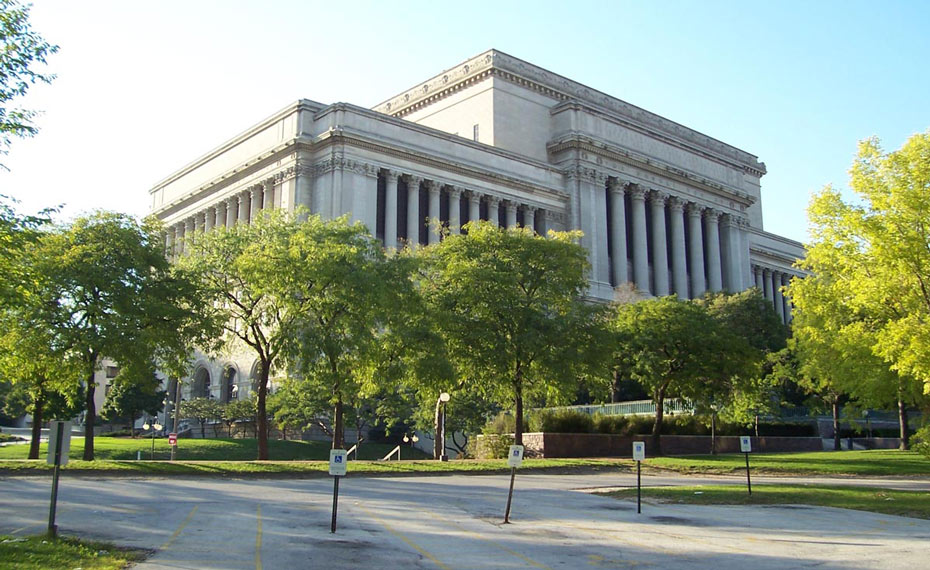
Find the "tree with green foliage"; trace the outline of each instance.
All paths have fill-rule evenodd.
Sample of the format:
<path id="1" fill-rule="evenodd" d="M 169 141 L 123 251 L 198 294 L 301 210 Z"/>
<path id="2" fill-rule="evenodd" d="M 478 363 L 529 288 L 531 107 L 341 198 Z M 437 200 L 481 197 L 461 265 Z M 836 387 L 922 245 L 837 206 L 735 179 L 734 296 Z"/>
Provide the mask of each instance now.
<path id="1" fill-rule="evenodd" d="M 664 400 L 670 397 L 683 397 L 701 401 L 709 401 L 715 392 L 725 389 L 719 385 L 739 372 L 745 365 L 745 342 L 716 321 L 700 304 L 669 296 L 618 305 L 611 325 L 615 335 L 614 351 L 616 364 L 623 367 L 647 389 L 656 408 L 656 412 L 652 432 L 652 448 L 656 454 L 661 453 L 661 434 L 664 417 Z"/>
<path id="2" fill-rule="evenodd" d="M 550 232 L 548 238 L 536 235 L 529 229 L 501 229 L 487 222 L 473 222 L 465 225 L 466 233 L 445 236 L 439 243 L 422 250 L 426 265 L 420 286 L 455 369 L 455 375 L 489 400 L 513 407 L 516 419 L 515 442 L 522 445 L 524 407 L 527 401 L 554 404 L 564 402 L 575 393 L 579 380 L 606 354 L 597 334 L 602 330 L 603 307 L 582 301 L 588 285 L 585 275 L 588 267 L 585 250 L 578 244 L 579 234 Z"/>
<path id="3" fill-rule="evenodd" d="M 850 172 L 850 186 L 857 198 L 853 203 L 845 202 L 839 191 L 829 186 L 814 196 L 808 210 L 811 238 L 805 258 L 799 265 L 811 273 L 810 277 L 792 282 L 788 290 L 796 309 L 795 320 L 805 312 L 811 314 L 811 321 L 836 322 L 830 329 L 831 338 L 844 343 L 848 337 L 855 337 L 899 375 L 898 405 L 901 426 L 906 426 L 907 384 L 906 377 L 922 383 L 926 392 L 930 386 L 930 336 L 926 324 L 930 316 L 930 283 L 926 269 L 930 264 L 930 226 L 926 222 L 930 207 L 930 132 L 915 134 L 897 151 L 886 153 L 875 137 L 862 141 Z M 841 310 L 842 323 L 830 311 Z"/>
<path id="4" fill-rule="evenodd" d="M 164 254 L 164 244 L 159 223 L 149 220 L 141 222 L 118 213 L 98 212 L 45 233 L 27 251 L 24 257 L 32 281 L 13 317 L 19 328 L 49 331 L 49 345 L 45 350 L 53 354 L 63 354 L 80 367 L 80 380 L 84 383 L 85 406 L 84 425 L 85 429 L 84 460 L 93 460 L 94 427 L 97 413 L 94 397 L 96 388 L 95 375 L 105 357 L 125 367 L 137 362 L 176 363 L 187 359 L 195 343 L 206 343 L 213 335 L 211 323 L 202 310 L 204 305 L 197 289 L 188 278 L 170 266 Z"/>
<path id="5" fill-rule="evenodd" d="M 157 377 L 154 364 L 150 362 L 138 362 L 128 361 L 127 365 L 122 367 L 110 385 L 101 412 L 102 417 L 111 422 L 122 420 L 127 421 L 131 435 L 135 437 L 135 421 L 144 414 L 152 416 L 163 410 L 167 391 L 161 389 L 161 380 Z"/>
<path id="6" fill-rule="evenodd" d="M 200 426 L 201 438 L 205 438 L 205 427 L 207 422 L 214 421 L 219 421 L 223 414 L 220 403 L 217 400 L 210 398 L 199 397 L 188 400 L 182 400 L 180 408 L 180 413 L 181 417 L 195 420 Z"/>
<path id="7" fill-rule="evenodd" d="M 30 5 L 22 5 L 16 0 L 0 0 L 0 45 L 4 48 L 0 52 L 0 154 L 6 154 L 14 137 L 20 138 L 32 136 L 38 131 L 33 122 L 36 115 L 36 111 L 11 106 L 14 99 L 24 96 L 28 92 L 29 88 L 37 83 L 49 83 L 54 79 L 54 75 L 36 71 L 37 64 L 45 65 L 48 56 L 57 52 L 58 47 L 50 44 L 31 28 L 29 17 Z"/>

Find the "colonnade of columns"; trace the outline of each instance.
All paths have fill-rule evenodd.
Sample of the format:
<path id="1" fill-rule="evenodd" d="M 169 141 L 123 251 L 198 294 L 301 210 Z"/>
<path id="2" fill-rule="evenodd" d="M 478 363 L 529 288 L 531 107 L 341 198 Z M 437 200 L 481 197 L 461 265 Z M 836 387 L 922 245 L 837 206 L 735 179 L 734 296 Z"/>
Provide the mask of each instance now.
<path id="1" fill-rule="evenodd" d="M 527 227 L 544 236 L 547 230 L 544 212 L 537 207 L 436 180 L 390 170 L 383 170 L 379 176 L 379 187 L 383 189 L 384 200 L 379 200 L 376 232 L 387 248 L 396 248 L 406 244 L 433 244 L 439 241 L 441 231 L 435 220 L 454 234 L 460 233 L 462 226 L 469 221 L 484 220 L 506 227 Z"/>
<path id="2" fill-rule="evenodd" d="M 754 285 L 762 291 L 765 299 L 773 305 L 777 315 L 781 318 L 782 322 L 787 323 L 791 322 L 791 302 L 784 294 L 782 290 L 782 286 L 787 286 L 794 274 L 773 269 L 753 264 L 752 269 L 754 280 Z"/>
<path id="3" fill-rule="evenodd" d="M 166 230 L 166 249 L 170 257 L 184 252 L 184 238 L 195 232 L 209 231 L 216 227 L 226 227 L 230 228 L 237 224 L 242 223 L 248 224 L 255 220 L 262 210 L 273 208 L 275 187 L 273 179 L 269 179 L 259 184 L 253 185 L 199 211 L 181 221 L 169 226 Z"/>
<path id="4" fill-rule="evenodd" d="M 658 296 L 675 294 L 683 298 L 700 297 L 706 291 L 740 291 L 752 285 L 748 281 L 748 269 L 742 267 L 743 249 L 748 253 L 747 220 L 672 195 L 609 177 L 607 184 L 609 214 L 606 251 L 609 258 L 610 284 L 615 286 L 628 282 L 634 283 L 637 289 Z"/>

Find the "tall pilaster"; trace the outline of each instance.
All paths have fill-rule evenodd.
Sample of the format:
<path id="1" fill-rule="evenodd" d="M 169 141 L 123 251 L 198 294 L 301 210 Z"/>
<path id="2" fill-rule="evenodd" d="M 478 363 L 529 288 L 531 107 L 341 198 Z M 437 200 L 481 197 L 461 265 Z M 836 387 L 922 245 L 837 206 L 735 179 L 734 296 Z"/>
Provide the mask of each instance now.
<path id="1" fill-rule="evenodd" d="M 462 190 L 460 187 L 452 186 L 448 190 L 449 210 L 449 229 L 452 234 L 461 234 L 461 202 Z"/>
<path id="2" fill-rule="evenodd" d="M 226 200 L 226 226 L 229 230 L 235 225 L 238 218 L 238 199 L 235 195 Z"/>
<path id="3" fill-rule="evenodd" d="M 694 203 L 689 203 L 687 207 L 687 211 L 689 218 L 689 244 L 690 246 L 689 255 L 691 266 L 691 293 L 693 298 L 697 298 L 702 296 L 706 290 L 705 279 L 704 252 L 704 244 L 702 226 L 702 208 Z"/>
<path id="4" fill-rule="evenodd" d="M 782 272 L 773 271 L 772 281 L 773 279 L 773 290 L 775 303 L 775 311 L 783 323 L 785 322 L 784 299 L 782 291 Z"/>
<path id="5" fill-rule="evenodd" d="M 410 176 L 407 183 L 407 242 L 409 247 L 416 247 L 419 243 L 419 229 L 422 222 L 419 212 L 419 190 L 422 179 L 420 177 Z"/>
<path id="6" fill-rule="evenodd" d="M 221 201 L 216 204 L 214 209 L 215 211 L 215 216 L 214 227 L 222 227 L 225 225 L 226 217 L 226 201 Z"/>
<path id="7" fill-rule="evenodd" d="M 428 195 L 428 218 L 427 222 L 428 226 L 428 244 L 434 244 L 439 242 L 441 229 L 440 222 L 440 183 L 434 180 L 427 181 Z"/>
<path id="8" fill-rule="evenodd" d="M 536 207 L 532 206 L 524 206 L 524 227 L 529 229 L 535 233 L 535 223 Z"/>
<path id="9" fill-rule="evenodd" d="M 250 199 L 250 195 L 248 191 L 244 191 L 237 194 L 238 204 L 238 223 L 244 224 L 249 222 Z"/>
<path id="10" fill-rule="evenodd" d="M 262 189 L 260 185 L 256 185 L 249 189 L 250 203 L 250 213 L 249 220 L 250 224 L 254 222 L 259 215 L 262 207 Z"/>
<path id="11" fill-rule="evenodd" d="M 384 229 L 384 247 L 388 249 L 393 249 L 397 247 L 398 199 L 398 190 L 399 176 L 397 172 L 388 169 L 385 173 L 385 206 Z"/>
<path id="12" fill-rule="evenodd" d="M 480 200 L 481 196 L 478 192 L 470 191 L 467 193 L 468 205 L 468 218 L 469 222 L 476 222 L 480 220 Z"/>
<path id="13" fill-rule="evenodd" d="M 683 201 L 674 196 L 669 198 L 668 204 L 670 224 L 670 236 L 671 240 L 670 249 L 672 261 L 672 279 L 673 291 L 682 299 L 689 299 L 685 236 L 684 229 Z"/>
<path id="14" fill-rule="evenodd" d="M 262 184 L 262 210 L 271 210 L 274 206 L 274 183 L 273 179 L 267 179 Z"/>
<path id="15" fill-rule="evenodd" d="M 516 227 L 517 223 L 517 205 L 514 201 L 508 200 L 505 205 L 505 217 L 506 225 L 507 229 Z"/>
<path id="16" fill-rule="evenodd" d="M 633 257 L 634 281 L 637 289 L 645 293 L 650 291 L 649 281 L 648 258 L 647 229 L 645 207 L 645 189 L 637 185 L 630 186 L 631 208 L 632 249 Z"/>
<path id="17" fill-rule="evenodd" d="M 655 290 L 654 296 L 664 296 L 669 294 L 668 261 L 666 236 L 665 205 L 666 196 L 660 192 L 652 192 L 650 201 L 652 216 L 653 270 Z"/>
<path id="18" fill-rule="evenodd" d="M 609 183 L 609 189 L 611 220 L 610 236 L 612 255 L 612 279 L 614 286 L 620 285 L 629 282 L 627 261 L 626 225 L 625 202 L 625 184 L 616 179 L 611 179 Z"/>
<path id="19" fill-rule="evenodd" d="M 500 198 L 493 196 L 487 196 L 488 212 L 488 221 L 497 227 L 499 224 L 499 208 Z"/>
<path id="20" fill-rule="evenodd" d="M 743 291 L 742 274 L 740 267 L 741 255 L 741 239 L 739 233 L 739 224 L 737 218 L 730 213 L 722 217 L 723 243 L 722 259 L 724 287 L 732 293 Z"/>
<path id="21" fill-rule="evenodd" d="M 705 268 L 707 275 L 708 290 L 714 292 L 723 290 L 721 258 L 720 253 L 719 224 L 720 213 L 710 209 L 706 209 L 704 213 L 705 227 L 705 249 L 707 256 L 707 264 Z"/>

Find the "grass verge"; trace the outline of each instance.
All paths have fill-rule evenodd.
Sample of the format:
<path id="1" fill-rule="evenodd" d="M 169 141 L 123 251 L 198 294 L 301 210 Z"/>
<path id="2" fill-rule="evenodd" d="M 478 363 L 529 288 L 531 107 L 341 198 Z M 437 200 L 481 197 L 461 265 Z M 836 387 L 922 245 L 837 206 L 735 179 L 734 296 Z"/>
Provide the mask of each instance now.
<path id="1" fill-rule="evenodd" d="M 753 485 L 751 497 L 747 492 L 746 486 L 737 485 L 721 486 L 642 488 L 643 499 L 647 501 L 707 505 L 810 505 L 840 508 L 925 519 L 930 519 L 930 494 L 918 491 L 903 491 L 858 487 L 775 485 Z M 636 488 L 602 493 L 619 499 L 636 499 Z"/>
<path id="2" fill-rule="evenodd" d="M 16 537 L 0 535 L 0 560 L 3 568 L 11 570 L 71 570 L 78 568 L 85 570 L 119 570 L 131 563 L 143 560 L 149 555 L 149 551 L 122 548 L 106 543 L 93 542 L 65 537 L 50 539 L 44 536 Z"/>
<path id="3" fill-rule="evenodd" d="M 930 476 L 930 460 L 913 451 L 887 450 L 861 450 L 857 451 L 845 451 L 750 454 L 750 466 L 754 473 L 841 476 Z M 700 456 L 651 458 L 644 462 L 644 467 L 685 473 L 722 474 L 745 471 L 745 459 L 742 453 Z"/>

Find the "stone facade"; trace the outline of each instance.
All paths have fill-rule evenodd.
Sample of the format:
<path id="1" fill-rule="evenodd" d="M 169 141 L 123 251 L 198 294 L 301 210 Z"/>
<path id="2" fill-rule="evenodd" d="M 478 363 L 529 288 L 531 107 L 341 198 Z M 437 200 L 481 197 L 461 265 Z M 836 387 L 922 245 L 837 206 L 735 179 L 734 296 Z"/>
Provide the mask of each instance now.
<path id="1" fill-rule="evenodd" d="M 167 225 L 167 249 L 180 254 L 185 234 L 251 221 L 263 208 L 305 208 L 328 219 L 343 215 L 365 224 L 388 248 L 434 243 L 440 238 L 430 220 L 438 220 L 455 233 L 463 223 L 480 218 L 505 226 L 528 227 L 543 235 L 549 230 L 580 229 L 591 266 L 589 296 L 606 301 L 635 288 L 635 296 L 676 294 L 690 299 L 710 290 L 738 291 L 757 285 L 787 323 L 791 313 L 780 287 L 799 272 L 791 267 L 804 250 L 801 244 L 763 231 L 760 182 L 766 167 L 753 155 L 620 100 L 500 52 L 491 49 L 369 109 L 343 103 L 327 105 L 308 100 L 297 101 L 160 182 L 150 190 L 152 212 Z M 208 371 L 214 396 L 224 398 L 219 375 L 234 368 L 233 383 L 245 387 L 253 363 L 232 357 L 228 362 L 205 361 L 199 369 Z"/>

